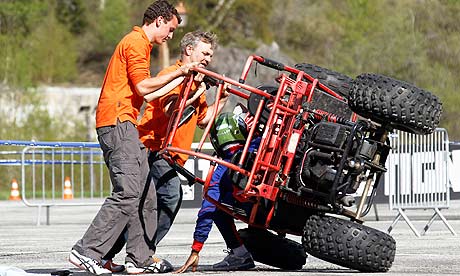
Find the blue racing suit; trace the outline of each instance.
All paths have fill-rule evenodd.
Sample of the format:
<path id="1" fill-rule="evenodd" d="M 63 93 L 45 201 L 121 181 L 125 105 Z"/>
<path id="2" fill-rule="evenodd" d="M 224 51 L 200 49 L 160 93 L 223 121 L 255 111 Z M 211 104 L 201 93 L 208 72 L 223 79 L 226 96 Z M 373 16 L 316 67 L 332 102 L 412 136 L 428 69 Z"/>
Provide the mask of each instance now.
<path id="1" fill-rule="evenodd" d="M 198 213 L 195 230 L 193 235 L 194 239 L 192 250 L 198 252 L 202 249 L 204 243 L 207 239 L 212 227 L 213 222 L 215 223 L 224 239 L 228 248 L 233 249 L 238 247 L 243 244 L 237 232 L 233 217 L 223 211 L 216 208 L 216 206 L 204 198 L 202 202 L 202 206 Z M 219 164 L 213 174 L 208 189 L 208 196 L 217 201 L 244 209 L 248 214 L 253 203 L 242 203 L 233 198 L 233 186 L 227 174 L 228 168 Z M 253 152 L 256 151 L 260 143 L 260 136 L 252 140 L 249 148 L 249 152 Z M 234 152 L 224 157 L 225 161 L 229 162 L 231 158 L 237 151 Z"/>

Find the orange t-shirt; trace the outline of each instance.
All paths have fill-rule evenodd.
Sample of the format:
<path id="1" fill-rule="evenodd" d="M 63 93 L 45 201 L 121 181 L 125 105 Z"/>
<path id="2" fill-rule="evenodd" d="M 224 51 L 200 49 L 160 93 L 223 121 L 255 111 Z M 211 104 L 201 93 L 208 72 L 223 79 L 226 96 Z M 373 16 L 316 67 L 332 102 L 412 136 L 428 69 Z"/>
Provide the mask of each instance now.
<path id="1" fill-rule="evenodd" d="M 140 108 L 143 103 L 143 97 L 136 92 L 135 85 L 145 79 L 150 78 L 150 54 L 152 46 L 144 31 L 140 27 L 135 26 L 132 31 L 123 38 L 117 46 L 113 54 L 107 69 L 101 91 L 96 112 L 96 128 L 105 126 L 114 125 L 119 121 L 130 121 L 136 125 Z"/>
<path id="2" fill-rule="evenodd" d="M 164 142 L 168 134 L 168 127 L 170 118 L 164 113 L 164 108 L 169 98 L 174 95 L 179 95 L 182 88 L 187 83 L 182 83 L 167 94 L 148 103 L 140 122 L 138 128 L 140 139 L 146 147 L 153 151 L 157 151 L 161 149 Z M 172 146 L 187 150 L 190 150 L 197 124 L 199 122 L 205 118 L 207 111 L 207 106 L 205 92 L 191 104 L 196 108 L 196 111 L 188 121 L 178 128 L 172 142 Z M 172 158 L 177 161 L 180 165 L 184 165 L 188 157 L 186 154 L 171 153 Z M 175 71 L 182 65 L 180 61 L 177 61 L 176 64 L 162 70 L 158 75 L 166 74 Z M 192 90 L 196 91 L 198 82 L 192 85 Z"/>

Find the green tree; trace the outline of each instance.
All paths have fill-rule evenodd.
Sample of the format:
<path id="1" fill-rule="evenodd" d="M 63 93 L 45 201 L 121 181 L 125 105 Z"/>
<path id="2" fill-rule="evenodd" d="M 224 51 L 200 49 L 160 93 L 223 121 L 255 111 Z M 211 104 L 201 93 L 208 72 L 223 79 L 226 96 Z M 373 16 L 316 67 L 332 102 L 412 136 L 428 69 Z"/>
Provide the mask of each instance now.
<path id="1" fill-rule="evenodd" d="M 325 13 L 329 10 L 335 9 L 334 4 L 329 1 L 314 1 L 292 0 L 283 3 L 283 8 L 273 9 L 273 14 L 271 15 L 270 26 L 274 33 L 275 39 L 283 51 L 298 62 L 306 62 L 321 65 L 328 65 L 327 68 L 333 69 L 334 66 L 326 62 L 326 58 L 330 56 L 339 42 L 339 38 L 341 34 L 341 29 L 338 23 L 332 21 Z"/>
<path id="2" fill-rule="evenodd" d="M 58 0 L 56 7 L 56 16 L 59 22 L 67 27 L 69 31 L 73 34 L 78 35 L 83 33 L 88 23 L 87 24 L 86 12 L 85 7 L 82 0 Z"/>
<path id="3" fill-rule="evenodd" d="M 74 39 L 66 28 L 56 20 L 55 11 L 56 1 L 45 1 L 34 0 L 30 1 L 4 1 L 0 3 L 0 45 L 4 52 L 1 58 L 5 62 L 0 62 L 0 76 L 4 84 L 15 86 L 27 87 L 40 83 L 44 83 L 68 81 L 75 77 L 76 69 L 76 56 Z"/>
<path id="4" fill-rule="evenodd" d="M 95 26 L 95 30 L 97 34 L 97 41 L 96 45 L 99 51 L 103 51 L 112 52 L 115 47 L 121 38 L 130 30 L 129 21 L 128 14 L 129 16 L 129 8 L 127 2 L 124 0 L 112 0 L 110 1 L 106 1 L 105 7 L 102 9 L 97 17 L 97 23 Z"/>
<path id="5" fill-rule="evenodd" d="M 2 55 L 0 55 L 0 79 L 3 84 L 26 86 L 32 85 L 33 73 L 29 64 L 29 51 L 25 45 L 29 35 L 35 26 L 39 24 L 41 19 L 46 11 L 46 4 L 41 1 L 35 0 L 30 1 L 24 0 L 15 1 L 11 0 L 0 1 L 0 49 L 2 49 Z"/>
<path id="6" fill-rule="evenodd" d="M 50 9 L 49 13 L 30 35 L 30 39 L 25 42 L 25 45 L 30 51 L 29 55 L 30 59 L 30 66 L 33 73 L 33 79 L 34 83 L 43 83 L 50 84 L 71 81 L 77 76 L 77 53 L 76 49 L 77 45 L 75 37 L 71 35 L 70 31 L 63 25 L 57 21 L 54 15 L 54 9 Z"/>
<path id="7" fill-rule="evenodd" d="M 273 41 L 272 32 L 268 24 L 273 6 L 274 0 L 259 1 L 257 0 L 205 0 L 197 1 L 189 0 L 184 2 L 187 9 L 188 23 L 184 30 L 179 30 L 170 44 L 173 52 L 178 53 L 178 46 L 183 33 L 199 29 L 213 32 L 218 34 L 219 44 L 226 46 L 234 46 L 244 48 L 255 49 L 261 43 L 268 43 Z"/>
<path id="8" fill-rule="evenodd" d="M 360 73 L 369 72 L 383 74 L 412 83 L 439 96 L 444 104 L 444 113 L 441 125 L 447 128 L 452 139 L 460 139 L 460 124 L 457 119 L 460 115 L 457 107 L 460 102 L 460 97 L 456 90 L 460 81 L 457 76 L 460 69 L 460 17 L 460 1 L 448 0 L 290 0 L 283 1 L 233 0 L 184 0 L 188 13 L 188 26 L 177 30 L 172 41 L 168 43 L 172 56 L 178 56 L 179 41 L 185 32 L 198 29 L 210 30 L 218 34 L 220 45 L 253 50 L 261 44 L 276 41 L 282 50 L 296 61 L 313 63 L 354 77 Z M 0 8 L 0 84 L 16 87 L 31 87 L 39 84 L 72 83 L 78 77 L 79 83 L 100 85 L 107 64 L 116 44 L 135 25 L 141 25 L 143 11 L 153 0 L 119 0 L 103 1 L 63 0 L 1 0 Z M 153 55 L 157 54 L 158 47 L 154 47 Z M 174 5 L 179 1 L 171 1 Z"/>

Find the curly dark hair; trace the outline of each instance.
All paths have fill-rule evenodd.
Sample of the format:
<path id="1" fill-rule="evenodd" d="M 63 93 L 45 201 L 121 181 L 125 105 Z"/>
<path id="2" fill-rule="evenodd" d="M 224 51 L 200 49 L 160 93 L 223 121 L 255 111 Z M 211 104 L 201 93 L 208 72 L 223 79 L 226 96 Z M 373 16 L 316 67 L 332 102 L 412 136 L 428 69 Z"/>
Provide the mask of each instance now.
<path id="1" fill-rule="evenodd" d="M 168 1 L 164 0 L 158 0 L 154 2 L 153 2 L 145 11 L 142 24 L 148 23 L 146 24 L 148 24 L 152 23 L 155 19 L 161 16 L 167 20 L 168 21 L 172 20 L 175 15 L 177 19 L 179 24 L 181 23 L 182 19 L 173 5 L 171 5 Z"/>

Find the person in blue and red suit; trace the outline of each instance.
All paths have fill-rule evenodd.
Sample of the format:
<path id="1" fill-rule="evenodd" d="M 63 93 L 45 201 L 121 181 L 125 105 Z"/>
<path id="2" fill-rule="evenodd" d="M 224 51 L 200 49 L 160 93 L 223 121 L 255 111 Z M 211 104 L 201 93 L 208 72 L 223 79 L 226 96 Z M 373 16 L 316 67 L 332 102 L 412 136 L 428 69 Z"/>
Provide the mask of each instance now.
<path id="1" fill-rule="evenodd" d="M 218 209 L 215 205 L 206 199 L 203 199 L 201 207 L 199 211 L 193 238 L 192 250 L 190 255 L 185 263 L 182 267 L 175 271 L 175 273 L 182 273 L 192 266 L 192 271 L 196 271 L 199 260 L 199 254 L 211 230 L 213 222 L 215 223 L 225 241 L 228 251 L 228 255 L 220 262 L 213 265 L 214 270 L 234 271 L 237 270 L 248 270 L 255 267 L 253 258 L 244 245 L 237 231 L 233 217 L 223 211 Z M 251 117 L 248 113 L 243 113 L 244 115 L 229 113 L 224 113 L 219 115 L 210 132 L 211 142 L 219 157 L 228 162 L 230 162 L 233 156 L 242 150 L 246 139 Z M 228 174 L 228 167 L 219 164 L 216 168 L 212 176 L 207 192 L 208 196 L 215 200 L 227 205 L 236 206 L 248 214 L 252 206 L 249 202 L 243 203 L 236 200 L 233 194 L 240 190 L 232 183 Z M 256 137 L 250 142 L 249 152 L 256 152 L 260 143 L 260 137 Z"/>

